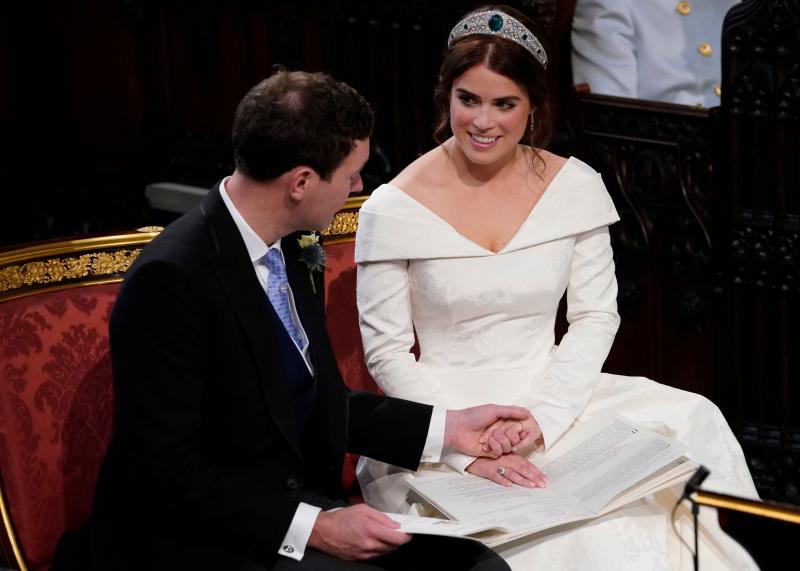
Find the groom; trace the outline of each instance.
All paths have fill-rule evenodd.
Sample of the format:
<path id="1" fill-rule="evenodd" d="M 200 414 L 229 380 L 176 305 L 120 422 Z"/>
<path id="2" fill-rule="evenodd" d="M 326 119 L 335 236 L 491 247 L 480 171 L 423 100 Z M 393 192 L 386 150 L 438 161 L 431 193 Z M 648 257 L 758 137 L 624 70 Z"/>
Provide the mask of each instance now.
<path id="1" fill-rule="evenodd" d="M 473 542 L 401 533 L 390 518 L 365 505 L 345 506 L 341 478 L 344 451 L 370 456 L 414 470 L 421 461 L 437 461 L 444 446 L 482 456 L 481 431 L 499 418 L 528 419 L 527 410 L 491 405 L 451 412 L 373 394 L 348 392 L 341 378 L 327 337 L 323 304 L 323 276 L 314 259 L 319 247 L 307 230 L 325 228 L 350 193 L 363 189 L 359 173 L 368 158 L 373 113 L 357 91 L 322 74 L 279 71 L 252 89 L 238 105 L 233 132 L 236 171 L 213 188 L 200 206 L 171 225 L 143 251 L 127 275 L 109 322 L 116 404 L 116 428 L 99 477 L 90 530 L 92 569 L 299 569 L 401 569 L 434 567 L 452 569 L 508 569 L 496 555 Z M 493 454 L 509 451 L 512 443 L 502 434 L 490 441 Z"/>

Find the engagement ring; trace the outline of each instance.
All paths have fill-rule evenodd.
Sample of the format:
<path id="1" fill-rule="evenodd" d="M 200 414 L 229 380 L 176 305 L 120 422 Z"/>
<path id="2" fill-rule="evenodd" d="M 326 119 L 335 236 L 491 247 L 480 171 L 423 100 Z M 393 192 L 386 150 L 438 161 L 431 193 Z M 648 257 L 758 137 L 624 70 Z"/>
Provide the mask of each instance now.
<path id="1" fill-rule="evenodd" d="M 506 469 L 504 466 L 500 465 L 497 468 L 497 473 L 502 476 L 505 474 L 506 470 Z"/>

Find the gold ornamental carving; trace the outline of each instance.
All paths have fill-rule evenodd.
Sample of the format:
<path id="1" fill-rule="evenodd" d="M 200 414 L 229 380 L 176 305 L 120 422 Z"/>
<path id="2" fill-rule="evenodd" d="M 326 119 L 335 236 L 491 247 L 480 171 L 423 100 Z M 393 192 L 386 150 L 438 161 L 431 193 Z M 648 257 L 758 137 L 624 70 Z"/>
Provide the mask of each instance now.
<path id="1" fill-rule="evenodd" d="M 357 229 L 359 212 L 357 210 L 353 211 L 341 211 L 336 214 L 332 222 L 322 233 L 324 236 L 333 237 L 347 235 L 351 235 L 355 233 Z"/>
<path id="2" fill-rule="evenodd" d="M 16 265 L 10 265 L 0 269 L 0 293 L 36 285 L 51 284 L 82 278 L 89 276 L 95 277 L 106 276 L 123 273 L 128 269 L 141 251 L 141 247 L 104 252 L 96 252 L 75 256 L 33 261 Z"/>
<path id="3" fill-rule="evenodd" d="M 165 227 L 152 225 L 150 226 L 145 226 L 137 228 L 136 231 L 142 233 L 159 233 L 163 231 Z"/>

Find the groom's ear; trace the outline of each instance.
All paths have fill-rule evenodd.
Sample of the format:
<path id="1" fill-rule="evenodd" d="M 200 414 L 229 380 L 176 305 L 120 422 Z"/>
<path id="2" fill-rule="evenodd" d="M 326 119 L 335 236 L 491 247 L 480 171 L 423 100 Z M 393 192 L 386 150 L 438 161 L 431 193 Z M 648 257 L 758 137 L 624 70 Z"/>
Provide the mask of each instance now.
<path id="1" fill-rule="evenodd" d="M 289 196 L 292 201 L 297 202 L 301 202 L 307 194 L 315 188 L 320 183 L 320 177 L 313 168 L 301 165 L 292 169 L 285 175 L 287 180 Z"/>

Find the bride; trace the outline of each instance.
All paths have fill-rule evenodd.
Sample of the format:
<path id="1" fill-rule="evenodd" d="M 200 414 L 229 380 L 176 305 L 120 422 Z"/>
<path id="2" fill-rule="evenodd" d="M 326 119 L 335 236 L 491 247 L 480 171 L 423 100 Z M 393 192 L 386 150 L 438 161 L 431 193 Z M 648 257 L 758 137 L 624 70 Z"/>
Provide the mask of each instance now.
<path id="1" fill-rule="evenodd" d="M 648 380 L 600 373 L 619 325 L 616 302 L 617 288 L 608 229 L 619 217 L 598 173 L 575 158 L 566 159 L 543 150 L 550 132 L 545 81 L 546 52 L 527 17 L 508 7 L 483 7 L 467 15 L 453 29 L 434 95 L 442 115 L 435 134 L 441 144 L 411 164 L 396 179 L 376 190 L 361 209 L 356 248 L 360 324 L 368 367 L 377 384 L 389 395 L 456 409 L 492 401 L 521 404 L 532 410 L 541 446 L 548 448 L 573 426 L 603 412 L 614 412 L 688 444 L 691 457 L 711 470 L 706 489 L 757 498 L 741 449 L 718 408 L 703 397 Z M 669 488 L 595 520 L 540 533 L 497 549 L 514 568 L 692 569 L 692 553 L 682 545 L 674 529 L 686 540 L 693 538 L 694 528 L 688 510 L 682 507 L 675 512 L 675 528 L 670 512 L 682 490 Z M 416 474 L 364 458 L 357 473 L 367 503 L 385 511 L 423 513 L 423 506 L 408 503 L 406 480 Z M 479 459 L 451 453 L 439 464 L 424 465 L 420 472 L 449 469 L 470 472 L 505 484 L 544 485 L 540 473 L 521 455 Z M 703 508 L 700 520 L 700 558 L 704 568 L 757 568 L 748 554 L 719 528 L 714 510 Z M 569 328 L 558 347 L 553 343 L 557 304 L 566 290 Z M 419 358 L 410 353 L 417 335 Z"/>

